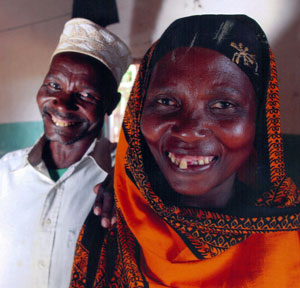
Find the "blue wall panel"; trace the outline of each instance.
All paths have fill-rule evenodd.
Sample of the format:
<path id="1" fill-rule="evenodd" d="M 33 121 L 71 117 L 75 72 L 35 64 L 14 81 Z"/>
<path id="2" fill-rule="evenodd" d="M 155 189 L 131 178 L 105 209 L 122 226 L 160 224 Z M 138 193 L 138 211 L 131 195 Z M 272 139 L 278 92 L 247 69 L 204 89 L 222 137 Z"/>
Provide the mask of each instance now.
<path id="1" fill-rule="evenodd" d="M 0 124 L 0 157 L 7 153 L 7 152 L 27 147 L 33 145 L 43 132 L 43 124 L 40 120 L 40 122 L 26 122 L 10 123 Z"/>

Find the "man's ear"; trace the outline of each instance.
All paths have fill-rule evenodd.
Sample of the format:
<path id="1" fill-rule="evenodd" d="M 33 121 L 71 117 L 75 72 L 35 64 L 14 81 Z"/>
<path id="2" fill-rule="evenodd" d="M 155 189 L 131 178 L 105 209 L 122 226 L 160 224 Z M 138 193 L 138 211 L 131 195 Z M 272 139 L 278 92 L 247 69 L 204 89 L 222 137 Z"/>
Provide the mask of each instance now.
<path id="1" fill-rule="evenodd" d="M 120 100 L 121 96 L 122 95 L 118 92 L 116 92 L 110 97 L 112 97 L 109 102 L 106 110 L 107 115 L 109 116 L 116 107 Z"/>

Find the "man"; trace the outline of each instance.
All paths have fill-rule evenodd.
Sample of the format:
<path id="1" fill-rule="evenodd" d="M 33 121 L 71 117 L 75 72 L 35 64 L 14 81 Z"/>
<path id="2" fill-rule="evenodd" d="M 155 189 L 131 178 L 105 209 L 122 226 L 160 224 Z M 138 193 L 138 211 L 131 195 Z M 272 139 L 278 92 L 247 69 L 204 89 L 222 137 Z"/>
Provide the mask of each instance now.
<path id="1" fill-rule="evenodd" d="M 96 196 L 91 191 L 96 184 L 103 181 L 111 170 L 110 157 L 111 150 L 101 133 L 105 114 L 110 114 L 116 106 L 120 98 L 117 88 L 123 74 L 127 70 L 130 60 L 130 54 L 126 45 L 117 37 L 105 29 L 86 19 L 76 18 L 66 23 L 58 45 L 52 57 L 51 65 L 37 96 L 37 102 L 43 119 L 45 133 L 35 146 L 7 154 L 0 161 L 0 287 L 41 287 L 61 288 L 69 286 L 75 247 L 80 230 L 93 205 Z"/>

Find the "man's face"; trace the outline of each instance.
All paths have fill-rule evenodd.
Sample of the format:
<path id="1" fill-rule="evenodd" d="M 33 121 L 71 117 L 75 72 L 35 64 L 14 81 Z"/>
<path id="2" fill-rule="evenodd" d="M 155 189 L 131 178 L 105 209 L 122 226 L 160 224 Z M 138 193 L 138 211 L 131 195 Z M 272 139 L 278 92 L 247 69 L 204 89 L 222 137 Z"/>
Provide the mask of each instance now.
<path id="1" fill-rule="evenodd" d="M 104 116 L 116 93 L 116 86 L 108 69 L 100 62 L 90 57 L 76 53 L 63 53 L 55 56 L 52 61 L 48 74 L 46 76 L 37 96 L 37 101 L 44 123 L 45 134 L 48 140 L 57 142 L 67 145 L 79 141 L 88 137 L 92 139 L 98 136 L 103 124 Z"/>
<path id="2" fill-rule="evenodd" d="M 158 165 L 172 188 L 181 195 L 210 197 L 214 203 L 222 198 L 230 197 L 232 180 L 239 167 L 244 163 L 252 150 L 255 132 L 255 94 L 252 84 L 244 72 L 228 58 L 217 52 L 209 49 L 195 47 L 191 48 L 178 48 L 164 56 L 155 66 L 149 86 L 143 110 L 141 122 L 141 131 Z"/>

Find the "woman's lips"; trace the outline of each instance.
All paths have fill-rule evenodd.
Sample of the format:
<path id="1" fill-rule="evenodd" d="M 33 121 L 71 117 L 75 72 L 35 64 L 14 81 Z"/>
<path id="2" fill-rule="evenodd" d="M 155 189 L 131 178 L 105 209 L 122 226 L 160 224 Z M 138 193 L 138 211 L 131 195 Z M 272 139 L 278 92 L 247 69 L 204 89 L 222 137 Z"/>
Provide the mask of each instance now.
<path id="1" fill-rule="evenodd" d="M 185 170 L 191 167 L 201 167 L 208 165 L 215 159 L 216 159 L 216 156 L 212 156 L 194 155 L 183 155 L 177 154 L 170 152 L 166 153 L 173 164 L 174 164 L 181 169 Z"/>

